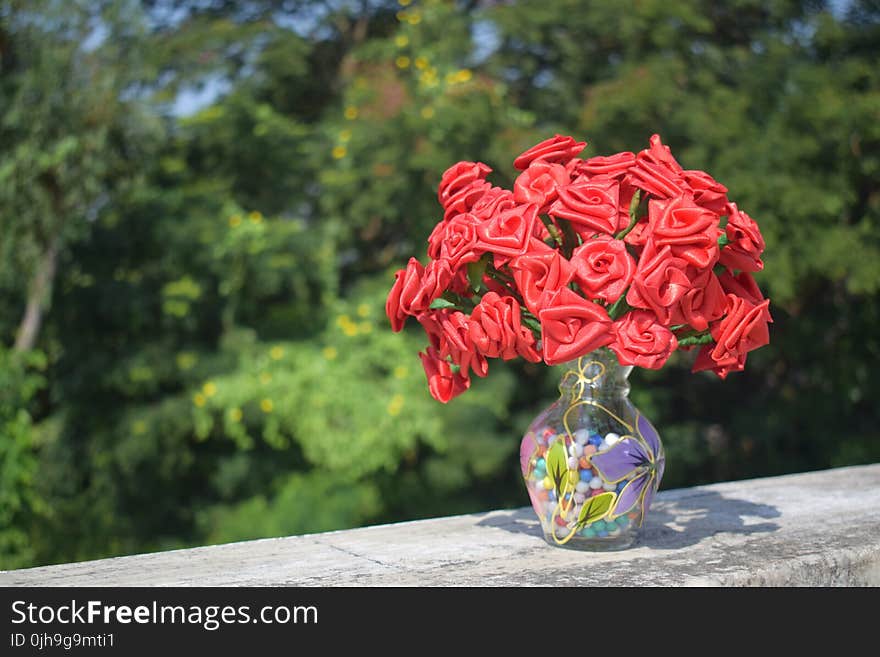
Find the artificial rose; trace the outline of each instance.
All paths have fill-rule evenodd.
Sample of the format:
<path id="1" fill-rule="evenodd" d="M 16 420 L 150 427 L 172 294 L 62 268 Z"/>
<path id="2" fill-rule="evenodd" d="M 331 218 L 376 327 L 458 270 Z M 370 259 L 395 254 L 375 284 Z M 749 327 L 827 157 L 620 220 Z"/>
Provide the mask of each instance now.
<path id="1" fill-rule="evenodd" d="M 584 160 L 573 160 L 566 166 L 572 178 L 583 176 L 590 178 L 598 176 L 620 179 L 627 173 L 630 167 L 634 165 L 636 158 L 633 152 L 621 152 L 611 156 L 597 156 Z"/>
<path id="2" fill-rule="evenodd" d="M 514 200 L 520 203 L 532 203 L 543 209 L 547 205 L 557 198 L 558 189 L 570 182 L 568 174 L 563 166 L 539 161 L 533 163 L 518 176 L 514 184 Z"/>
<path id="3" fill-rule="evenodd" d="M 456 215 L 469 212 L 483 197 L 485 194 L 490 192 L 492 188 L 491 184 L 485 181 L 476 181 L 468 186 L 459 190 L 450 198 L 445 206 L 444 215 L 444 220 L 447 221 Z"/>
<path id="4" fill-rule="evenodd" d="M 598 233 L 612 235 L 621 229 L 618 208 L 620 183 L 612 179 L 604 178 L 570 185 L 559 190 L 559 197 L 550 207 L 548 212 L 551 216 L 568 220 L 577 233 L 586 238 Z"/>
<path id="5" fill-rule="evenodd" d="M 746 300 L 750 303 L 757 305 L 764 301 L 764 297 L 753 276 L 747 272 L 742 272 L 735 277 L 729 270 L 725 270 L 718 277 L 722 288 L 725 293 L 731 293 Z M 768 311 L 765 318 L 769 321 L 771 319 Z"/>
<path id="6" fill-rule="evenodd" d="M 700 269 L 710 268 L 718 261 L 718 238 L 720 234 L 717 215 L 695 204 L 692 197 L 687 193 L 666 201 L 653 200 L 649 202 L 649 224 L 650 238 L 656 247 L 661 248 L 668 245 L 673 255 L 681 258 Z"/>
<path id="7" fill-rule="evenodd" d="M 438 199 L 443 207 L 446 208 L 451 198 L 461 191 L 471 186 L 474 182 L 484 180 L 493 169 L 480 162 L 461 161 L 449 168 L 443 173 L 438 190 Z"/>
<path id="8" fill-rule="evenodd" d="M 488 357 L 510 360 L 520 356 L 531 362 L 541 362 L 541 355 L 534 349 L 535 339 L 531 331 L 522 325 L 520 303 L 511 296 L 501 296 L 494 292 L 487 292 L 472 312 L 468 322 L 471 341 L 479 352 Z"/>
<path id="9" fill-rule="evenodd" d="M 671 198 L 681 193 L 684 181 L 681 175 L 683 170 L 671 154 L 669 147 L 662 144 L 658 135 L 651 136 L 649 149 L 641 151 L 636 157 L 636 162 L 629 170 L 631 181 L 638 187 L 656 198 L 662 199 Z"/>
<path id="10" fill-rule="evenodd" d="M 549 365 L 555 365 L 575 359 L 613 341 L 612 323 L 605 309 L 598 305 L 585 299 L 567 287 L 563 287 L 549 299 L 539 314 L 542 331 L 542 341 L 544 361 Z"/>
<path id="11" fill-rule="evenodd" d="M 487 221 L 480 223 L 476 228 L 480 249 L 491 252 L 496 255 L 496 263 L 501 266 L 497 256 L 504 256 L 509 259 L 525 252 L 532 238 L 538 209 L 537 205 L 520 205 L 501 212 Z"/>
<path id="12" fill-rule="evenodd" d="M 510 209 L 516 206 L 512 193 L 508 190 L 497 187 L 492 187 L 483 194 L 473 205 L 469 212 L 482 221 L 489 219 L 502 211 Z"/>
<path id="13" fill-rule="evenodd" d="M 608 347 L 615 352 L 621 365 L 632 365 L 652 369 L 660 369 L 666 362 L 671 354 L 677 347 L 677 339 L 671 331 L 657 322 L 654 313 L 644 310 L 632 310 L 614 323 L 614 340 Z"/>
<path id="14" fill-rule="evenodd" d="M 642 255 L 626 298 L 627 303 L 632 307 L 653 310 L 661 324 L 668 326 L 671 322 L 672 308 L 692 286 L 691 281 L 686 272 L 688 265 L 687 261 L 672 254 L 671 249 L 668 245 L 660 249 L 646 248 Z"/>
<path id="15" fill-rule="evenodd" d="M 517 257 L 510 261 L 509 267 L 513 274 L 514 280 L 526 307 L 537 316 L 543 306 L 544 296 L 550 296 L 570 283 L 574 275 L 574 270 L 569 261 L 557 251 L 543 244 L 543 248 L 537 247 L 523 255 Z"/>
<path id="16" fill-rule="evenodd" d="M 395 281 L 388 295 L 385 308 L 387 316 L 391 324 L 392 331 L 398 332 L 402 329 L 409 314 L 406 310 L 409 306 L 409 302 L 415 295 L 419 289 L 424 268 L 415 258 L 410 258 L 406 268 L 399 270 L 395 273 Z"/>
<path id="17" fill-rule="evenodd" d="M 419 356 L 423 365 L 429 385 L 429 391 L 433 398 L 442 403 L 446 403 L 470 387 L 470 379 L 462 375 L 461 371 L 453 372 L 451 365 L 446 359 L 442 358 L 434 347 L 429 347 L 425 353 L 419 351 Z"/>
<path id="18" fill-rule="evenodd" d="M 610 303 L 615 302 L 627 288 L 631 282 L 637 267 L 635 260 L 629 254 L 623 241 L 613 239 L 605 234 L 596 238 L 587 240 L 572 253 L 571 264 L 575 272 L 575 281 L 588 298 L 601 300 Z"/>
<path id="19" fill-rule="evenodd" d="M 765 247 L 765 243 L 757 223 L 745 212 L 739 211 L 735 203 L 729 203 L 728 208 L 728 221 L 725 230 L 729 243 L 721 249 L 720 262 L 729 269 L 750 272 L 762 271 L 763 263 L 760 257 Z"/>
<path id="20" fill-rule="evenodd" d="M 719 282 L 718 277 L 710 270 L 698 270 L 690 266 L 684 271 L 690 280 L 691 286 L 671 309 L 669 324 L 686 324 L 699 331 L 703 331 L 708 328 L 709 324 L 723 316 L 727 307 L 727 297 Z"/>
<path id="21" fill-rule="evenodd" d="M 757 305 L 733 294 L 728 294 L 728 308 L 726 316 L 711 327 L 711 334 L 716 344 L 709 349 L 702 349 L 692 371 L 711 369 L 723 379 L 730 371 L 741 371 L 744 367 L 747 353 L 769 343 L 768 312 L 769 300 L 765 300 Z"/>
<path id="22" fill-rule="evenodd" d="M 447 260 L 453 271 L 459 268 L 464 264 L 477 261 L 486 250 L 481 246 L 478 236 L 478 228 L 480 221 L 472 215 L 467 213 L 457 215 L 443 224 L 441 229 L 429 237 L 429 256 Z"/>
<path id="23" fill-rule="evenodd" d="M 723 214 L 728 203 L 727 194 L 728 188 L 714 180 L 709 174 L 699 170 L 687 170 L 682 172 L 682 178 L 692 193 L 696 204 L 718 214 Z"/>
<path id="24" fill-rule="evenodd" d="M 459 366 L 463 375 L 469 376 L 469 370 L 481 377 L 485 377 L 488 372 L 488 365 L 485 356 L 477 351 L 476 347 L 471 339 L 468 324 L 468 316 L 459 311 L 444 309 L 438 312 L 420 314 L 419 319 L 432 341 L 432 345 L 436 344 L 440 354 L 444 358 L 449 357 L 453 363 Z"/>
<path id="25" fill-rule="evenodd" d="M 569 136 L 562 136 L 557 134 L 552 138 L 543 141 L 524 152 L 514 160 L 514 167 L 521 171 L 526 169 L 534 162 L 541 161 L 551 163 L 559 163 L 564 165 L 584 149 L 586 142 L 578 142 Z"/>

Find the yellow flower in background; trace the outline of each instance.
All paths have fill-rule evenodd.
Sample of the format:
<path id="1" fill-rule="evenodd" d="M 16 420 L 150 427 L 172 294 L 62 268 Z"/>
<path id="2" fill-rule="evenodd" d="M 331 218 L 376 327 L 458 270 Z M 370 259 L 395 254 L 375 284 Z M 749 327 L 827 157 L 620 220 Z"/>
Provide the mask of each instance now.
<path id="1" fill-rule="evenodd" d="M 340 145 L 335 147 L 334 147 L 332 151 L 332 155 L 334 159 L 341 159 L 345 157 L 347 153 L 346 147 Z"/>
<path id="2" fill-rule="evenodd" d="M 398 393 L 393 396 L 389 402 L 387 409 L 388 414 L 394 417 L 400 414 L 404 404 L 404 397 Z"/>
<path id="3" fill-rule="evenodd" d="M 267 398 L 265 398 L 260 401 L 260 407 L 263 412 L 268 414 L 272 412 L 274 408 L 274 404 L 272 400 Z"/>
<path id="4" fill-rule="evenodd" d="M 398 68 L 403 69 L 408 68 L 410 64 L 410 58 L 406 56 L 400 56 L 396 58 L 395 63 Z"/>
<path id="5" fill-rule="evenodd" d="M 398 0 L 398 4 L 401 6 L 405 7 L 410 5 L 411 4 L 411 0 Z"/>
<path id="6" fill-rule="evenodd" d="M 205 396 L 209 398 L 213 396 L 217 391 L 217 387 L 215 383 L 209 381 L 205 383 L 202 390 Z"/>
<path id="7" fill-rule="evenodd" d="M 354 326 L 357 332 L 364 334 L 371 334 L 373 326 L 368 322 L 362 322 Z"/>
<path id="8" fill-rule="evenodd" d="M 259 380 L 261 384 L 265 385 L 269 384 L 272 380 L 272 375 L 267 372 L 261 372 L 259 376 Z"/>
<path id="9" fill-rule="evenodd" d="M 193 397 L 193 403 L 198 407 L 203 407 L 206 403 L 206 397 L 201 393 L 196 393 Z"/>
<path id="10" fill-rule="evenodd" d="M 275 346 L 270 349 L 269 353 L 271 360 L 280 360 L 284 355 L 284 349 L 280 346 Z"/>
<path id="11" fill-rule="evenodd" d="M 349 120 L 353 120 L 357 118 L 359 113 L 358 108 L 354 106 L 347 106 L 344 111 L 345 118 Z"/>
<path id="12" fill-rule="evenodd" d="M 242 219 L 240 215 L 234 214 L 229 217 L 228 222 L 230 227 L 235 228 L 241 225 Z"/>
<path id="13" fill-rule="evenodd" d="M 251 223 L 257 224 L 261 223 L 263 219 L 263 215 L 258 211 L 253 211 L 249 213 L 248 217 Z"/>
<path id="14" fill-rule="evenodd" d="M 404 35 L 399 35 L 395 37 L 395 45 L 400 48 L 404 48 L 409 44 L 409 40 L 408 36 Z"/>
<path id="15" fill-rule="evenodd" d="M 331 346 L 323 348 L 322 353 L 323 357 L 329 361 L 334 360 L 338 357 L 338 352 L 336 348 Z"/>
<path id="16" fill-rule="evenodd" d="M 421 19 L 421 15 L 417 12 L 412 11 L 408 13 L 406 17 L 407 22 L 412 25 L 416 25 L 420 23 Z"/>
<path id="17" fill-rule="evenodd" d="M 348 337 L 354 337 L 358 334 L 359 330 L 358 325 L 351 323 L 353 324 L 348 325 L 343 328 L 343 333 Z"/>
<path id="18" fill-rule="evenodd" d="M 339 135 L 339 140 L 343 142 L 347 142 L 351 139 L 352 135 L 352 131 L 349 129 L 343 129 Z"/>
<path id="19" fill-rule="evenodd" d="M 362 303 L 358 305 L 358 306 L 356 311 L 359 317 L 365 318 L 369 316 L 370 309 L 369 305 L 365 304 L 366 303 Z"/>
<path id="20" fill-rule="evenodd" d="M 396 366 L 393 372 L 394 377 L 398 379 L 405 379 L 408 374 L 408 368 L 403 366 Z"/>
<path id="21" fill-rule="evenodd" d="M 435 111 L 433 107 L 428 106 L 421 109 L 421 116 L 426 119 L 430 119 L 434 117 Z"/>
<path id="22" fill-rule="evenodd" d="M 243 419 L 243 414 L 240 408 L 236 407 L 229 410 L 229 418 L 234 422 L 239 422 Z"/>
<path id="23" fill-rule="evenodd" d="M 415 67 L 421 70 L 427 68 L 429 62 L 427 58 L 423 56 L 420 56 L 415 59 L 414 63 Z"/>
<path id="24" fill-rule="evenodd" d="M 468 69 L 461 69 L 457 74 L 459 82 L 466 82 L 472 79 L 472 72 Z"/>

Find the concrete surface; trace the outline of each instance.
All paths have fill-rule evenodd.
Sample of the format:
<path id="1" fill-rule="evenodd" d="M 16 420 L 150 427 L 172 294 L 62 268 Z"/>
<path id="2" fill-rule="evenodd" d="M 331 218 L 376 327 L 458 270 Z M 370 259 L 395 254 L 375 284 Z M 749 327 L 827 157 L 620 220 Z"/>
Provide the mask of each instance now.
<path id="1" fill-rule="evenodd" d="M 0 586 L 137 586 L 240 585 L 273 586 L 401 585 L 408 586 L 654 585 L 741 586 L 880 585 L 880 464 L 660 492 L 636 546 L 617 552 L 589 553 L 551 547 L 544 542 L 531 507 L 325 533 L 254 541 L 12 571 L 0 571 Z"/>

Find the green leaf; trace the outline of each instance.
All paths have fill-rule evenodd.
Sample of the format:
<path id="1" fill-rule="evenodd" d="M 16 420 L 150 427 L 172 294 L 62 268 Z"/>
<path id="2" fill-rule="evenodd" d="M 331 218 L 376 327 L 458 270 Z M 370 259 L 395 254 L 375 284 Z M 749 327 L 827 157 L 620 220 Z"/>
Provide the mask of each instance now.
<path id="1" fill-rule="evenodd" d="M 445 299 L 441 298 L 437 298 L 430 304 L 429 309 L 436 309 L 453 308 L 457 307 L 456 304 Z"/>
<path id="2" fill-rule="evenodd" d="M 488 262 L 488 255 L 475 262 L 468 263 L 467 268 L 467 277 L 471 287 L 475 292 L 479 292 L 483 285 L 483 278 Z"/>
<path id="3" fill-rule="evenodd" d="M 545 459 L 548 474 L 553 482 L 557 496 L 561 497 L 568 482 L 568 476 L 567 453 L 562 440 L 557 440 L 550 448 L 547 453 Z"/>
<path id="4" fill-rule="evenodd" d="M 616 495 L 614 492 L 606 492 L 592 497 L 584 503 L 578 518 L 578 526 L 584 526 L 602 518 L 607 514 L 614 502 Z"/>
<path id="5" fill-rule="evenodd" d="M 725 246 L 730 243 L 730 240 L 726 234 L 721 234 L 723 235 L 719 236 L 717 241 L 718 243 L 719 248 L 723 248 Z"/>

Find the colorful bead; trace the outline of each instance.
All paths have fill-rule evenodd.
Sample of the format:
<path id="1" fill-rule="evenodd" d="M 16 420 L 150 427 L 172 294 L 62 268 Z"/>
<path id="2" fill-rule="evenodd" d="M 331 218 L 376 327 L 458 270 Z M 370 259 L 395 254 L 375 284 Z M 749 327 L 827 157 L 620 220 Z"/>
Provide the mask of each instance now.
<path id="1" fill-rule="evenodd" d="M 604 441 L 608 446 L 612 446 L 617 443 L 620 439 L 619 434 L 611 432 L 605 435 Z"/>
<path id="2" fill-rule="evenodd" d="M 549 476 L 546 476 L 543 480 L 543 485 L 545 489 L 549 490 L 553 488 L 554 484 L 552 480 Z"/>
<path id="3" fill-rule="evenodd" d="M 579 471 L 579 477 L 582 482 L 589 482 L 593 478 L 593 474 L 591 470 L 586 468 Z"/>
<path id="4" fill-rule="evenodd" d="M 593 490 L 602 488 L 604 483 L 600 477 L 592 477 L 589 483 L 590 488 L 595 489 Z"/>
<path id="5" fill-rule="evenodd" d="M 586 481 L 579 481 L 575 486 L 576 492 L 581 493 L 587 493 L 590 489 L 589 483 Z"/>

